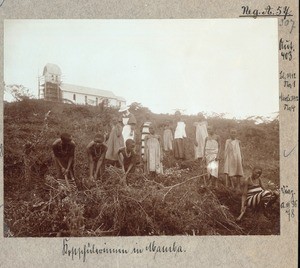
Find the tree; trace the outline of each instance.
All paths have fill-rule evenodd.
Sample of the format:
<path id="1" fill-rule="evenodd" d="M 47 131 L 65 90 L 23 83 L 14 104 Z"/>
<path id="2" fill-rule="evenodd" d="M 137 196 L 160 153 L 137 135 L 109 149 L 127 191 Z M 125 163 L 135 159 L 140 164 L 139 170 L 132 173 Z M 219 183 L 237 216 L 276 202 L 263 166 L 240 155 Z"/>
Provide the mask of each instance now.
<path id="1" fill-rule="evenodd" d="M 151 113 L 150 109 L 146 107 L 143 107 L 141 103 L 135 102 L 134 102 L 130 105 L 129 106 L 130 111 L 136 111 Z"/>
<path id="2" fill-rule="evenodd" d="M 11 94 L 13 98 L 17 101 L 20 101 L 30 99 L 34 97 L 30 92 L 29 89 L 22 85 L 13 84 L 11 85 L 5 85 L 4 89 L 6 92 Z"/>

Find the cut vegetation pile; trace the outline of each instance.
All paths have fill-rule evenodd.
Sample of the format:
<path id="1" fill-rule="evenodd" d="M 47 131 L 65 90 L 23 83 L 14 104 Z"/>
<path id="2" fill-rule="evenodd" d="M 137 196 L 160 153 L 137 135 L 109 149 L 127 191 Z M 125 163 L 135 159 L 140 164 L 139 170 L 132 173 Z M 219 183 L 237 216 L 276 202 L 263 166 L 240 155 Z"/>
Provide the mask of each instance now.
<path id="1" fill-rule="evenodd" d="M 171 155 L 164 155 L 165 174 L 152 179 L 147 177 L 139 172 L 129 177 L 129 186 L 125 187 L 120 184 L 121 174 L 117 168 L 108 167 L 102 181 L 94 183 L 87 180 L 88 169 L 86 157 L 86 146 L 98 131 L 109 132 L 109 122 L 117 112 L 111 108 L 101 111 L 93 107 L 56 104 L 35 100 L 4 104 L 4 208 L 5 235 L 17 237 L 38 236 L 114 236 L 159 235 L 230 235 L 253 234 L 279 234 L 279 206 L 277 202 L 265 215 L 247 212 L 242 222 L 237 224 L 234 219 L 239 215 L 241 195 L 225 188 L 222 184 L 222 175 L 220 188 L 213 191 L 203 186 L 203 169 L 192 159 L 177 164 Z M 252 165 L 259 164 L 264 168 L 264 182 L 273 188 L 279 183 L 278 122 L 259 125 L 247 121 L 241 122 L 217 118 L 209 118 L 208 123 L 216 125 L 223 142 L 228 136 L 228 129 L 233 126 L 237 127 L 244 147 L 246 174 Z M 51 154 L 51 144 L 64 131 L 72 132 L 76 145 L 76 177 L 83 187 L 80 191 L 67 188 L 64 183 L 56 181 Z M 156 122 L 158 133 L 162 135 L 162 124 L 165 119 L 173 119 L 170 115 L 152 115 L 151 120 Z M 189 136 L 193 132 L 192 124 L 194 117 L 186 117 L 188 127 L 187 131 Z M 192 157 L 192 144 L 188 144 L 186 155 Z M 143 107 L 137 115 L 137 119 L 141 118 Z M 255 144 L 261 145 L 255 148 Z"/>

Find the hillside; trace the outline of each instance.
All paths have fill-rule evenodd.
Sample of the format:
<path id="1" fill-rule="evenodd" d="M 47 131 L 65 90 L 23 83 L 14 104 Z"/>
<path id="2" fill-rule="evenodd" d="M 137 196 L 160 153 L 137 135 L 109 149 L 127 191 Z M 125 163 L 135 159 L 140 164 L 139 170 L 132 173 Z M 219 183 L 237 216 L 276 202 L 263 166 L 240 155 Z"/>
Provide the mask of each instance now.
<path id="1" fill-rule="evenodd" d="M 135 174 L 130 179 L 130 186 L 126 188 L 119 186 L 120 175 L 116 169 L 110 168 L 106 171 L 104 180 L 94 185 L 85 185 L 82 191 L 71 193 L 57 185 L 51 154 L 51 145 L 60 133 L 67 131 L 72 134 L 76 143 L 76 177 L 83 182 L 88 173 L 88 166 L 85 147 L 98 131 L 109 132 L 111 118 L 118 112 L 110 107 L 102 110 L 96 107 L 80 106 L 47 102 L 40 100 L 27 100 L 13 103 L 4 103 L 4 212 L 5 224 L 10 231 L 5 235 L 22 236 L 92 236 L 115 235 L 207 235 L 216 234 L 227 235 L 250 234 L 279 234 L 279 206 L 278 202 L 266 215 L 247 213 L 244 220 L 238 225 L 235 221 L 240 209 L 240 194 L 231 191 L 222 186 L 223 178 L 221 174 L 221 187 L 214 191 L 201 187 L 201 178 L 194 178 L 203 172 L 193 160 L 193 116 L 184 116 L 187 126 L 187 135 L 192 139 L 187 141 L 186 152 L 187 160 L 178 164 L 169 154 L 163 158 L 167 175 L 159 177 L 154 181 L 141 174 Z M 263 181 L 270 188 L 276 188 L 279 184 L 279 127 L 278 120 L 257 125 L 254 120 L 238 120 L 226 119 L 215 116 L 207 119 L 208 123 L 216 127 L 216 133 L 221 136 L 222 152 L 231 127 L 237 128 L 238 138 L 241 142 L 244 156 L 244 166 L 246 175 L 250 174 L 250 168 L 257 164 L 263 167 Z M 162 135 L 164 120 L 173 120 L 173 115 L 151 114 L 151 121 L 156 123 L 157 133 Z M 148 108 L 140 108 L 134 112 L 140 125 Z M 221 173 L 223 162 L 221 159 Z"/>

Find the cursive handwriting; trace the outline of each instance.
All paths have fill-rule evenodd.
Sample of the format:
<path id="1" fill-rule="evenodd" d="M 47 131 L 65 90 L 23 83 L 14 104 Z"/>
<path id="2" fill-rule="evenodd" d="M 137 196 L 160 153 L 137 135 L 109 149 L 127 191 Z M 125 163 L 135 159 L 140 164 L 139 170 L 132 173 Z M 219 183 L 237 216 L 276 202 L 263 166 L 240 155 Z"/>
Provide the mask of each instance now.
<path id="1" fill-rule="evenodd" d="M 283 104 L 284 106 L 284 110 L 291 111 L 289 112 L 294 112 L 296 108 L 296 105 L 292 103 L 294 102 L 298 102 L 299 101 L 299 97 L 296 95 L 291 95 L 289 94 L 285 95 L 282 93 L 281 93 L 279 98 L 281 102 L 288 102 Z M 285 152 L 284 153 L 285 155 Z"/>
<path id="2" fill-rule="evenodd" d="M 107 247 L 106 243 L 104 243 L 104 247 L 98 247 L 94 244 L 88 243 L 83 245 L 83 247 L 78 246 L 80 247 L 69 246 L 69 240 L 71 239 L 64 238 L 63 241 L 63 246 L 62 253 L 63 257 L 65 255 L 72 258 L 73 261 L 76 257 L 79 260 L 83 260 L 81 261 L 86 262 L 88 253 L 89 254 L 97 255 L 102 254 L 128 254 L 129 252 L 127 249 Z"/>
<path id="3" fill-rule="evenodd" d="M 147 246 L 138 246 L 137 244 L 132 248 L 124 248 L 118 247 L 116 248 L 108 246 L 105 242 L 103 246 L 97 246 L 92 243 L 87 243 L 82 246 L 73 246 L 69 245 L 70 238 L 64 238 L 63 240 L 62 255 L 70 257 L 72 260 L 77 259 L 83 262 L 87 262 L 87 255 L 114 254 L 120 254 L 124 255 L 137 254 L 141 254 L 146 252 L 154 254 L 154 259 L 157 254 L 175 254 L 175 257 L 178 253 L 182 253 L 186 252 L 181 245 L 178 245 L 175 241 L 170 245 L 160 245 L 155 241 L 150 242 Z"/>
<path id="4" fill-rule="evenodd" d="M 291 221 L 291 219 L 295 217 L 295 208 L 297 208 L 298 204 L 298 200 L 295 199 L 295 194 L 294 190 L 289 188 L 289 186 L 285 185 L 280 188 L 283 198 L 284 199 L 288 199 L 280 203 L 280 208 L 285 211 L 285 212 L 288 216 L 288 220 Z"/>
<path id="5" fill-rule="evenodd" d="M 290 7 L 288 6 L 278 6 L 275 8 L 269 5 L 265 8 L 260 10 L 261 9 L 253 9 L 248 6 L 242 6 L 242 15 L 238 16 L 241 17 L 251 17 L 255 18 L 260 17 L 283 17 L 283 19 L 287 19 L 286 18 L 294 15 L 291 14 Z"/>
<path id="6" fill-rule="evenodd" d="M 281 55 L 283 60 L 285 60 L 292 61 L 293 57 L 293 53 L 295 52 L 295 48 L 293 42 L 291 40 L 287 39 L 280 38 L 279 43 L 279 51 L 281 51 Z"/>
<path id="7" fill-rule="evenodd" d="M 282 27 L 290 27 L 290 33 L 289 31 L 290 35 L 296 27 L 295 25 L 295 21 L 292 19 L 282 19 L 282 17 L 279 21 L 279 26 Z"/>

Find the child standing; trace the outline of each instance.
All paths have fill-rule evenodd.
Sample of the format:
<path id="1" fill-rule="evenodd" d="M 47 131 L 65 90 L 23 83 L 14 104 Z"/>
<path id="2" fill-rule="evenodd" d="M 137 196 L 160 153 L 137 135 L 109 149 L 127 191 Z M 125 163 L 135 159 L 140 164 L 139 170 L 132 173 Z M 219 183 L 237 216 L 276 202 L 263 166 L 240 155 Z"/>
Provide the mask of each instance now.
<path id="1" fill-rule="evenodd" d="M 218 171 L 219 160 L 220 146 L 220 138 L 219 136 L 215 134 L 215 131 L 213 127 L 209 126 L 208 125 L 207 131 L 208 129 L 208 137 L 206 137 L 204 147 L 204 152 L 207 169 L 207 171 L 209 175 L 210 184 L 212 183 L 213 185 L 217 187 Z"/>
<path id="2" fill-rule="evenodd" d="M 200 113 L 198 115 L 198 121 L 194 123 L 195 131 L 194 152 L 195 150 L 195 159 L 199 159 L 200 161 L 203 159 L 204 153 L 204 148 L 205 140 L 208 135 L 207 128 L 207 123 L 205 120 L 204 116 Z"/>
<path id="3" fill-rule="evenodd" d="M 230 182 L 232 188 L 235 188 L 234 183 L 234 178 L 237 178 L 237 189 L 240 190 L 241 185 L 240 178 L 244 175 L 243 172 L 243 168 L 242 164 L 243 160 L 242 155 L 240 148 L 240 142 L 237 138 L 236 140 L 237 133 L 236 129 L 231 129 L 230 132 L 230 139 L 226 139 L 224 158 L 224 172 L 226 176 L 226 187 L 228 187 L 228 183 Z"/>
<path id="4" fill-rule="evenodd" d="M 163 173 L 162 163 L 161 163 L 163 155 L 162 152 L 161 147 L 160 136 L 155 134 L 155 130 L 152 124 L 149 126 L 149 130 L 150 134 L 145 137 L 145 155 L 144 159 L 147 173 L 154 176 L 157 174 Z"/>
<path id="5" fill-rule="evenodd" d="M 173 140 L 173 136 L 172 131 L 170 125 L 170 124 L 171 123 L 167 122 L 164 128 L 163 139 L 164 151 L 169 152 L 167 151 L 172 151 L 173 149 L 173 144 L 172 146 Z"/>

